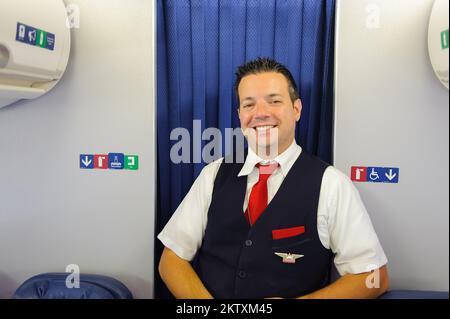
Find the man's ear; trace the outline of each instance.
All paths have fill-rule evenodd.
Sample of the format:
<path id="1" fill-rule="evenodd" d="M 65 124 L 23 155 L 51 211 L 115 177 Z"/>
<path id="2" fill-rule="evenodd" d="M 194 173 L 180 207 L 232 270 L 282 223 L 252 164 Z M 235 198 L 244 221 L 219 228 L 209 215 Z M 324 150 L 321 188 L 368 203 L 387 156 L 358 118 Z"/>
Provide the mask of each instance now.
<path id="1" fill-rule="evenodd" d="M 298 97 L 298 99 L 294 101 L 294 106 L 293 104 L 295 114 L 296 122 L 298 122 L 299 121 L 301 116 L 302 104 L 300 99 Z"/>

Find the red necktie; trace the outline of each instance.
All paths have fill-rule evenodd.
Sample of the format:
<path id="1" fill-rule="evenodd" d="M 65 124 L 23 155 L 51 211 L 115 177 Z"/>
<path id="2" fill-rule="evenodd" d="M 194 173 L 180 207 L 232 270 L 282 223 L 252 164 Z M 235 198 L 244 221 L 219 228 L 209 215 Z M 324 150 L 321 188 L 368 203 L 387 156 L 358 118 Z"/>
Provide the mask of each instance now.
<path id="1" fill-rule="evenodd" d="M 248 208 L 246 214 L 251 225 L 253 225 L 268 205 L 268 199 L 267 180 L 276 169 L 278 166 L 278 162 L 273 164 L 265 165 L 257 164 L 256 166 L 259 170 L 259 180 L 252 188 L 249 199 Z"/>

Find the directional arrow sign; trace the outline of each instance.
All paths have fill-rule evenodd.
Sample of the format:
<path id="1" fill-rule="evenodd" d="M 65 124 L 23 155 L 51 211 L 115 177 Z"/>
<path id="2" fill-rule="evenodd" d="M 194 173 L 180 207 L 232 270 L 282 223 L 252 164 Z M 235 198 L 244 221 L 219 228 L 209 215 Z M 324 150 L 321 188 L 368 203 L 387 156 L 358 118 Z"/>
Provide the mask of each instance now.
<path id="1" fill-rule="evenodd" d="M 385 181 L 383 182 L 390 183 L 398 183 L 399 181 L 399 168 L 395 168 L 385 167 L 385 173 L 384 171 Z"/>
<path id="2" fill-rule="evenodd" d="M 385 173 L 385 176 L 389 179 L 387 180 L 392 181 L 396 176 L 397 178 L 397 173 L 395 173 L 394 174 L 393 169 L 389 169 L 388 173 Z"/>
<path id="3" fill-rule="evenodd" d="M 94 155 L 86 154 L 80 154 L 80 168 L 85 169 L 93 169 L 94 167 Z"/>

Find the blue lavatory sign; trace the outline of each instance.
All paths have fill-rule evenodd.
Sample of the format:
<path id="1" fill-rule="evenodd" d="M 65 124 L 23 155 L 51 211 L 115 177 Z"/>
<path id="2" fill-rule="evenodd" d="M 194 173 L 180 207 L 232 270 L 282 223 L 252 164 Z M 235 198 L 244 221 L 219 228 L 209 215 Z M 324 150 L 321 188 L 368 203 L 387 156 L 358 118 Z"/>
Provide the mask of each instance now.
<path id="1" fill-rule="evenodd" d="M 124 167 L 124 154 L 122 153 L 109 153 L 108 156 L 109 164 L 109 168 L 112 169 L 123 169 Z"/>

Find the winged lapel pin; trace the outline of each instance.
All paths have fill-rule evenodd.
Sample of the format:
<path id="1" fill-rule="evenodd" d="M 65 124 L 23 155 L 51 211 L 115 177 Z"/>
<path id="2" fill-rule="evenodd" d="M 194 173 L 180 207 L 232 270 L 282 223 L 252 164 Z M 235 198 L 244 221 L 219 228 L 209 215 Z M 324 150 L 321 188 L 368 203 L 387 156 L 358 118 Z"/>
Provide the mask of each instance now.
<path id="1" fill-rule="evenodd" d="M 276 255 L 282 258 L 282 262 L 284 263 L 288 263 L 292 264 L 296 262 L 296 259 L 298 259 L 302 257 L 304 257 L 304 255 L 295 254 L 287 253 L 283 253 L 275 252 L 275 256 Z"/>

